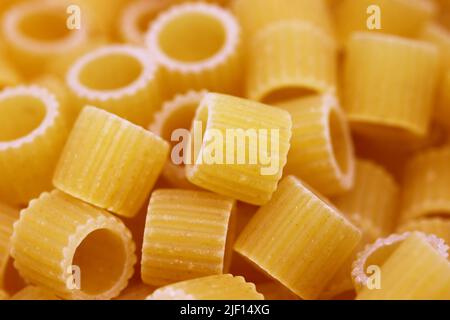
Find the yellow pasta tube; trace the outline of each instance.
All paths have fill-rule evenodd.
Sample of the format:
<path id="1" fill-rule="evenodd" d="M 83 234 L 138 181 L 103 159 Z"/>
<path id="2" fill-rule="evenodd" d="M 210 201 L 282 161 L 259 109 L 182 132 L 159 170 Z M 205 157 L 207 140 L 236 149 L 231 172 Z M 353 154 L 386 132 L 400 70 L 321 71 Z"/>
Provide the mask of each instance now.
<path id="1" fill-rule="evenodd" d="M 288 176 L 280 184 L 271 201 L 260 209 L 237 239 L 234 249 L 303 299 L 314 299 L 318 297 L 326 284 L 357 245 L 361 237 L 361 232 L 334 208 L 302 184 L 299 180 L 292 176 Z"/>
<path id="2" fill-rule="evenodd" d="M 165 9 L 171 4 L 171 0 L 138 0 L 130 3 L 124 8 L 120 16 L 118 31 L 120 37 L 122 41 L 138 45 L 145 45 L 145 34 L 152 20 L 155 19 L 160 12 Z"/>
<path id="3" fill-rule="evenodd" d="M 150 285 L 159 286 L 186 280 L 227 272 L 229 266 L 234 238 L 234 229 L 232 216 L 234 209 L 234 200 L 208 192 L 173 189 L 162 189 L 153 192 L 150 200 L 145 227 L 141 272 L 143 282 Z"/>
<path id="4" fill-rule="evenodd" d="M 235 277 L 229 274 L 204 277 L 177 283 L 158 289 L 151 295 L 146 300 L 264 300 L 263 295 L 257 292 L 254 284 L 246 282 L 243 277 Z"/>
<path id="5" fill-rule="evenodd" d="M 445 126 L 449 131 L 450 127 L 450 67 L 444 75 L 441 82 L 439 96 L 435 112 L 435 117 L 437 121 Z"/>
<path id="6" fill-rule="evenodd" d="M 115 298 L 117 300 L 146 300 L 144 299 L 150 295 L 150 294 L 154 292 L 155 288 L 141 283 L 137 283 L 139 284 L 134 284 L 130 286 L 123 291 L 119 297 Z"/>
<path id="7" fill-rule="evenodd" d="M 423 40 L 428 41 L 434 44 L 439 48 L 441 56 L 441 64 L 444 70 L 450 69 L 450 32 L 443 27 L 436 23 L 430 23 L 425 25 L 419 34 L 419 38 Z"/>
<path id="8" fill-rule="evenodd" d="M 313 1 L 309 0 L 267 0 L 263 1 L 259 0 L 233 0 L 231 4 L 232 11 L 238 18 L 247 37 L 250 38 L 254 36 L 261 30 L 272 23 L 278 22 L 284 20 L 293 20 L 306 21 L 330 34 L 333 32 L 332 29 L 331 16 L 327 6 L 324 0 L 317 0 Z"/>
<path id="9" fill-rule="evenodd" d="M 405 167 L 402 192 L 402 222 L 412 219 L 427 216 L 437 216 L 441 215 L 450 216 L 450 170 L 449 166 L 450 160 L 450 147 L 444 147 L 442 148 L 436 148 L 425 151 L 418 154 L 409 160 Z"/>
<path id="10" fill-rule="evenodd" d="M 0 289 L 3 289 L 7 291 L 10 291 L 14 285 L 13 281 L 17 278 L 13 274 L 9 264 L 11 263 L 10 250 L 10 238 L 12 234 L 13 230 L 13 226 L 14 222 L 18 219 L 19 215 L 19 211 L 4 204 L 0 203 Z"/>
<path id="11" fill-rule="evenodd" d="M 447 254 L 444 255 L 433 247 L 427 240 L 423 234 L 415 233 L 409 237 L 398 247 L 381 267 L 380 271 L 381 277 L 381 285 L 379 289 L 370 289 L 366 287 L 357 296 L 357 300 L 383 300 L 398 299 L 407 300 L 446 300 L 450 299 L 450 263 L 447 259 Z"/>
<path id="12" fill-rule="evenodd" d="M 393 138 L 416 137 L 426 136 L 431 118 L 433 103 L 438 77 L 439 55 L 436 47 L 426 42 L 406 39 L 394 36 L 366 32 L 364 33 L 355 33 L 349 41 L 346 50 L 346 60 L 344 68 L 343 93 L 343 104 L 346 110 L 353 129 L 361 134 L 373 136 L 379 139 L 387 136 Z"/>
<path id="13" fill-rule="evenodd" d="M 150 125 L 149 130 L 160 136 L 167 141 L 172 141 L 172 153 L 177 151 L 175 141 L 181 138 L 176 132 L 183 132 L 190 129 L 198 106 L 207 91 L 190 91 L 184 94 L 178 94 L 171 100 L 164 103 L 162 109 L 156 113 L 152 124 Z M 163 168 L 162 175 L 168 183 L 177 188 L 192 189 L 196 187 L 188 181 L 186 177 L 184 163 L 174 163 L 175 155 L 172 154 L 170 158 Z"/>
<path id="14" fill-rule="evenodd" d="M 353 151 L 353 146 L 348 125 L 346 118 L 334 96 L 333 95 L 314 96 L 290 100 L 276 105 L 289 112 L 292 118 L 293 124 L 291 146 L 285 171 L 288 174 L 296 175 L 315 189 L 325 195 L 335 195 L 349 190 L 353 186 L 355 161 Z"/>
<path id="15" fill-rule="evenodd" d="M 15 259 L 15 264 L 21 275 L 31 283 L 55 292 L 58 296 L 68 299 L 109 299 L 117 296 L 126 285 L 133 272 L 133 266 L 136 262 L 135 247 L 130 233 L 123 223 L 108 212 L 82 202 L 59 191 L 55 190 L 50 193 L 44 193 L 37 199 L 31 201 L 27 209 L 23 210 L 20 218 L 14 225 L 11 254 Z"/>
<path id="16" fill-rule="evenodd" d="M 39 195 L 42 191 L 51 189 L 51 177 L 66 139 L 68 132 L 63 114 L 60 105 L 53 95 L 43 88 L 35 86 L 19 86 L 5 89 L 0 93 L 0 197 L 4 202 L 16 205 L 22 205 L 27 204 L 29 200 Z"/>
<path id="17" fill-rule="evenodd" d="M 133 217 L 143 205 L 158 177 L 166 160 L 169 148 L 168 143 L 152 133 L 112 114 L 94 107 L 86 107 L 81 114 L 74 127 L 59 161 L 53 180 L 55 187 L 77 198 L 125 217 Z"/>
<path id="18" fill-rule="evenodd" d="M 397 219 L 399 191 L 399 188 L 393 177 L 380 166 L 370 161 L 359 159 L 356 163 L 356 176 L 355 183 L 352 189 L 348 192 L 333 198 L 332 201 L 352 222 L 362 230 L 364 238 L 366 242 L 371 242 L 382 236 L 390 234 L 394 229 Z"/>
<path id="19" fill-rule="evenodd" d="M 61 300 L 55 294 L 48 290 L 40 287 L 29 285 L 11 297 L 10 300 Z"/>
<path id="20" fill-rule="evenodd" d="M 260 205 L 268 202 L 282 175 L 282 170 L 285 165 L 290 144 L 292 122 L 288 112 L 251 101 L 235 97 L 213 93 L 208 93 L 201 102 L 194 119 L 190 143 L 194 152 L 193 162 L 186 166 L 187 177 L 190 182 L 205 189 L 251 204 Z M 187 156 L 187 161 L 192 157 Z"/>
<path id="21" fill-rule="evenodd" d="M 450 244 L 450 220 L 437 217 L 435 218 L 424 218 L 410 221 L 407 223 L 398 227 L 397 232 L 415 231 L 419 231 L 428 234 L 433 234 L 442 239 L 448 244 Z"/>
<path id="22" fill-rule="evenodd" d="M 432 1 L 426 0 L 342 0 L 337 3 L 335 10 L 337 33 L 341 43 L 345 43 L 353 32 L 370 30 L 407 37 L 415 37 L 420 31 L 422 26 L 432 19 L 436 14 L 436 8 Z"/>
<path id="23" fill-rule="evenodd" d="M 159 87 L 159 70 L 155 62 L 145 49 L 126 45 L 109 45 L 94 50 L 79 58 L 70 69 L 66 78 L 67 84 L 80 109 L 90 103 L 142 126 L 147 126 L 160 104 Z"/>
<path id="24" fill-rule="evenodd" d="M 42 0 L 33 0 L 31 1 L 24 1 L 14 5 L 5 12 L 2 21 L 3 37 L 8 48 L 10 54 L 14 59 L 23 74 L 28 77 L 36 76 L 45 71 L 49 64 L 74 51 L 78 50 L 86 44 L 88 38 L 87 29 L 82 23 L 78 28 L 72 30 L 68 28 L 67 23 L 68 16 L 66 11 L 70 3 L 66 1 Z"/>
<path id="25" fill-rule="evenodd" d="M 360 292 L 369 287 L 373 289 L 377 287 L 377 275 L 381 275 L 381 281 L 383 276 L 382 273 L 375 274 L 398 248 L 403 242 L 411 236 L 411 232 L 407 232 L 400 234 L 392 234 L 385 238 L 379 238 L 374 243 L 367 245 L 363 250 L 358 253 L 357 257 L 353 263 L 351 273 L 355 289 Z M 448 247 L 443 240 L 433 235 L 423 235 L 426 237 L 426 241 L 443 256 L 446 257 Z"/>
<path id="26" fill-rule="evenodd" d="M 249 45 L 247 60 L 248 75 L 246 83 L 246 96 L 251 99 L 270 104 L 281 101 L 299 97 L 311 93 L 322 93 L 336 89 L 336 50 L 333 39 L 321 30 L 312 25 L 302 21 L 282 21 L 270 25 L 258 33 Z"/>
<path id="27" fill-rule="evenodd" d="M 197 90 L 206 89 L 219 92 L 233 94 L 239 93 L 242 76 L 241 74 L 242 64 L 241 31 L 238 22 L 228 11 L 212 4 L 200 3 L 188 3 L 175 6 L 164 12 L 154 21 L 146 36 L 146 44 L 151 54 L 162 67 L 164 90 L 164 96 L 170 98 L 176 93 L 184 92 L 188 90 Z"/>

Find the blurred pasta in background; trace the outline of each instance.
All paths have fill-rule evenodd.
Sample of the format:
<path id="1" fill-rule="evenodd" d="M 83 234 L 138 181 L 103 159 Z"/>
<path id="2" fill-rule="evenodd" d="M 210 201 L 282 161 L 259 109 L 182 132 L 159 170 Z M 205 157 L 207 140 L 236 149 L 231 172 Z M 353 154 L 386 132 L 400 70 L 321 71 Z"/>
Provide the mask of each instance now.
<path id="1" fill-rule="evenodd" d="M 429 299 L 450 300 L 450 65 L 450 0 L 0 0 L 0 300 L 52 300 L 69 299 L 168 300 Z"/>

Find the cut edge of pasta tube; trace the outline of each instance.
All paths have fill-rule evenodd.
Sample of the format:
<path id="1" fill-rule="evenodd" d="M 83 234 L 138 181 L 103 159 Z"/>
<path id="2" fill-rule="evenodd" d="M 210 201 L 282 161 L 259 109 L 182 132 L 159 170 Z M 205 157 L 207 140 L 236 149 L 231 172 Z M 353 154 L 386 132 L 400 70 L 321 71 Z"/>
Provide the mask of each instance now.
<path id="1" fill-rule="evenodd" d="M 104 210 L 95 207 L 78 200 L 57 190 L 48 193 L 44 191 L 39 198 L 32 200 L 27 208 L 21 211 L 19 220 L 14 223 L 14 230 L 11 239 L 11 255 L 15 258 L 14 265 L 22 277 L 33 284 L 39 285 L 52 291 L 58 296 L 70 299 L 110 299 L 118 295 L 127 285 L 134 271 L 133 267 L 136 262 L 135 247 L 130 232 L 120 220 Z M 107 260 L 102 262 L 107 264 L 108 272 L 101 266 L 102 273 L 108 279 L 98 280 L 98 267 L 97 263 L 101 263 L 103 258 Z M 66 210 L 64 227 L 58 220 L 58 216 L 61 210 Z M 114 252 L 114 259 L 119 259 L 119 269 L 112 268 L 114 263 L 110 254 Z M 100 243 L 103 247 L 103 257 L 97 257 L 97 248 Z M 48 256 L 33 251 L 37 248 L 46 248 Z M 79 285 L 76 278 L 78 268 Z M 42 233 L 36 232 L 39 228 Z M 87 271 L 83 267 L 91 270 Z"/>
<path id="2" fill-rule="evenodd" d="M 87 104 L 93 104 L 136 123 L 146 126 L 152 118 L 154 112 L 160 105 L 159 68 L 156 62 L 145 49 L 136 46 L 124 44 L 126 45 L 107 45 L 89 52 L 78 59 L 70 68 L 66 76 L 66 82 L 71 92 L 80 102 L 80 108 Z M 111 75 L 106 84 L 103 73 L 114 65 L 114 69 L 108 71 Z M 111 73 L 119 68 L 124 71 L 123 78 Z M 128 108 L 124 107 L 124 103 Z"/>
<path id="3" fill-rule="evenodd" d="M 201 73 L 208 69 L 212 69 L 216 68 L 220 65 L 226 63 L 229 58 L 237 52 L 240 44 L 240 27 L 233 15 L 226 10 L 214 4 L 198 3 L 187 3 L 175 6 L 162 13 L 152 25 L 146 36 L 146 43 L 151 53 L 158 62 L 170 71 L 185 73 Z M 161 33 L 168 24 L 174 20 L 184 15 L 188 15 L 193 14 L 202 15 L 214 20 L 220 24 L 225 37 L 223 46 L 211 56 L 205 59 L 194 62 L 186 62 L 170 57 L 170 55 L 165 53 L 161 46 L 160 41 Z"/>
<path id="4" fill-rule="evenodd" d="M 376 265 L 379 267 L 383 264 L 397 246 L 415 232 L 406 232 L 401 234 L 393 234 L 385 238 L 379 238 L 374 243 L 366 245 L 364 249 L 358 253 L 357 258 L 353 263 L 352 269 L 351 273 L 355 287 L 358 292 L 362 290 L 366 285 L 369 279 L 365 271 L 369 258 L 376 254 L 382 255 L 379 257 L 381 264 Z M 420 231 L 419 233 L 425 236 L 427 241 L 432 247 L 438 251 L 439 255 L 445 258 L 448 258 L 448 252 L 449 247 L 444 240 L 432 234 L 426 235 Z"/>

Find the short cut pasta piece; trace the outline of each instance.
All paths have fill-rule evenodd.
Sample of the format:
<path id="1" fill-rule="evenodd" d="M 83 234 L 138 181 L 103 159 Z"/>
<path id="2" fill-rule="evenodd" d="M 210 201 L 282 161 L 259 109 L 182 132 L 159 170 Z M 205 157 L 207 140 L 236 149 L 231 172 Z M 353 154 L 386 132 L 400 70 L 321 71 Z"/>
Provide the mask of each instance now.
<path id="1" fill-rule="evenodd" d="M 293 176 L 288 176 L 282 181 L 270 202 L 260 209 L 245 228 L 236 241 L 235 250 L 248 259 L 303 299 L 314 299 L 318 297 L 327 283 L 357 245 L 361 237 L 361 232 L 334 208 L 315 194 Z"/>
<path id="2" fill-rule="evenodd" d="M 411 236 L 412 232 L 406 232 L 401 234 L 392 234 L 385 238 L 379 238 L 373 243 L 365 246 L 363 250 L 359 252 L 353 264 L 351 273 L 354 285 L 357 292 L 361 292 L 371 284 L 370 275 L 373 271 L 371 267 L 381 268 L 384 264 L 403 242 Z M 448 247 L 445 243 L 444 240 L 439 238 L 434 235 L 426 235 L 426 240 L 439 254 L 445 258 L 447 258 L 447 253 Z M 383 281 L 383 274 L 381 274 L 381 281 Z"/>
<path id="3" fill-rule="evenodd" d="M 244 278 L 239 276 L 235 277 L 229 274 L 219 275 L 204 277 L 177 283 L 158 289 L 151 295 L 146 300 L 264 300 L 263 295 L 257 292 L 254 284 L 246 282 Z"/>
<path id="4" fill-rule="evenodd" d="M 397 214 L 399 207 L 399 187 L 391 175 L 382 167 L 373 162 L 367 160 L 359 159 L 356 163 L 356 177 L 354 186 L 351 190 L 343 194 L 333 198 L 332 201 L 352 222 L 362 230 L 364 239 L 368 242 L 375 241 L 378 237 L 386 236 L 394 230 L 396 221 L 398 220 Z"/>
<path id="5" fill-rule="evenodd" d="M 34 0 L 30 1 L 23 1 L 12 6 L 5 12 L 2 21 L 3 36 L 9 52 L 20 69 L 22 73 L 27 77 L 32 77 L 46 71 L 50 64 L 66 55 L 78 50 L 87 44 L 88 36 L 88 31 L 83 24 L 79 29 L 71 30 L 67 27 L 67 20 L 68 16 L 66 11 L 71 2 L 64 1 L 43 0 Z"/>
<path id="6" fill-rule="evenodd" d="M 231 3 L 232 12 L 236 15 L 240 22 L 247 38 L 252 38 L 261 30 L 269 25 L 280 21 L 291 20 L 305 21 L 326 32 L 332 35 L 332 19 L 325 0 L 316 0 L 314 1 L 308 0 L 234 0 Z"/>
<path id="7" fill-rule="evenodd" d="M 123 10 L 120 16 L 118 27 L 118 32 L 121 39 L 125 42 L 140 45 L 145 45 L 145 34 L 152 20 L 156 18 L 160 12 L 168 7 L 173 2 L 170 0 L 137 0 L 128 4 Z"/>
<path id="8" fill-rule="evenodd" d="M 281 284 L 277 282 L 272 280 L 272 281 L 261 283 L 256 285 L 257 290 L 263 294 L 265 298 L 265 300 L 300 300 L 300 298 L 288 289 Z"/>
<path id="9" fill-rule="evenodd" d="M 346 53 L 343 78 L 343 105 L 346 110 L 353 129 L 358 133 L 375 137 L 379 139 L 386 137 L 393 139 L 416 138 L 425 136 L 428 130 L 432 114 L 434 96 L 437 88 L 439 59 L 437 47 L 424 41 L 411 40 L 389 35 L 363 32 L 353 34 L 346 48 Z"/>
<path id="10" fill-rule="evenodd" d="M 51 177 L 68 134 L 66 122 L 60 104 L 48 90 L 37 86 L 19 86 L 7 88 L 0 92 L 0 199 L 13 205 L 25 205 L 33 198 L 38 196 L 43 191 L 51 189 Z"/>
<path id="11" fill-rule="evenodd" d="M 99 107 L 144 127 L 152 120 L 154 112 L 160 107 L 160 79 L 159 68 L 154 60 L 145 49 L 129 45 L 107 45 L 93 50 L 80 57 L 72 66 L 66 75 L 66 81 L 70 91 L 80 110 L 86 105 L 95 105 Z"/>
<path id="12" fill-rule="evenodd" d="M 270 104 L 281 101 L 299 97 L 312 93 L 321 93 L 336 90 L 336 70 L 337 66 L 336 49 L 333 39 L 321 30 L 312 25 L 302 21 L 281 21 L 272 24 L 261 30 L 249 44 L 247 60 L 248 76 L 246 82 L 246 96 L 251 99 Z"/>
<path id="13" fill-rule="evenodd" d="M 407 37 L 413 37 L 417 36 L 423 26 L 435 16 L 437 9 L 433 2 L 428 0 L 342 0 L 337 2 L 335 10 L 336 22 L 338 38 L 343 45 L 353 32 L 371 30 L 384 33 Z"/>
<path id="14" fill-rule="evenodd" d="M 11 266 L 12 260 L 10 254 L 10 238 L 12 234 L 13 230 L 13 226 L 14 222 L 18 219 L 19 215 L 19 210 L 0 203 L 0 289 L 4 289 L 6 292 L 10 292 L 17 288 L 21 286 L 22 282 L 15 271 L 15 269 Z"/>
<path id="15" fill-rule="evenodd" d="M 176 189 L 163 189 L 154 191 L 150 199 L 145 227 L 144 240 L 142 252 L 141 273 L 143 282 L 150 285 L 159 286 L 186 280 L 228 272 L 234 238 L 234 212 L 235 200 L 207 192 Z"/>
<path id="16" fill-rule="evenodd" d="M 326 94 L 321 96 L 314 96 L 290 100 L 276 105 L 290 113 L 293 123 L 291 146 L 288 157 L 285 173 L 297 176 L 321 193 L 328 196 L 338 194 L 348 190 L 353 186 L 355 162 L 354 158 L 353 145 L 347 120 L 336 99 L 333 95 Z"/>
<path id="17" fill-rule="evenodd" d="M 402 199 L 402 208 L 401 221 L 404 222 L 409 220 L 427 216 L 450 216 L 450 169 L 449 165 L 450 161 L 450 146 L 440 148 L 434 148 L 419 153 L 408 161 L 405 167 L 403 176 Z"/>
<path id="18" fill-rule="evenodd" d="M 436 120 L 444 126 L 450 133 L 450 67 L 444 75 L 443 73 L 443 77 L 441 82 L 439 96 L 435 112 L 435 116 Z"/>
<path id="19" fill-rule="evenodd" d="M 138 284 L 133 284 L 126 288 L 115 300 L 145 300 L 145 298 L 155 291 L 155 288 L 144 284 L 142 283 L 136 283 Z"/>
<path id="20" fill-rule="evenodd" d="M 290 144 L 292 122 L 288 112 L 252 101 L 226 95 L 211 93 L 207 93 L 201 102 L 196 114 L 191 132 L 191 144 L 187 151 L 194 150 L 193 162 L 186 166 L 188 181 L 200 187 L 250 204 L 261 205 L 268 202 L 276 188 L 285 165 Z M 192 158 L 188 155 L 187 160 Z"/>
<path id="21" fill-rule="evenodd" d="M 21 216 L 14 226 L 11 254 L 15 259 L 15 266 L 23 277 L 31 283 L 55 292 L 58 296 L 68 299 L 110 299 L 118 295 L 126 286 L 133 272 L 133 266 L 136 262 L 135 247 L 129 231 L 121 221 L 110 213 L 82 202 L 59 191 L 55 190 L 50 193 L 44 193 L 37 199 L 31 201 L 28 207 L 21 212 Z"/>
<path id="22" fill-rule="evenodd" d="M 430 244 L 425 235 L 418 233 L 413 233 L 397 248 L 381 267 L 380 271 L 381 275 L 381 287 L 375 290 L 365 287 L 357 296 L 358 300 L 450 300 L 450 263 L 447 258 L 449 256 L 437 250 Z"/>
<path id="23" fill-rule="evenodd" d="M 164 96 L 169 99 L 176 93 L 192 90 L 199 90 L 206 89 L 219 92 L 233 94 L 239 93 L 241 81 L 242 57 L 241 32 L 240 27 L 234 16 L 224 9 L 212 4 L 200 3 L 187 3 L 175 6 L 162 13 L 152 24 L 146 36 L 146 44 L 151 54 L 162 67 L 163 74 Z"/>
<path id="24" fill-rule="evenodd" d="M 167 142 L 150 132 L 129 122 L 103 110 L 93 107 L 86 107 L 81 114 L 76 123 L 60 158 L 53 180 L 54 185 L 60 190 L 77 198 L 125 217 L 133 217 L 143 205 L 158 177 L 166 160 L 169 147 Z"/>
<path id="25" fill-rule="evenodd" d="M 433 234 L 442 239 L 448 244 L 450 244 L 450 220 L 442 218 L 436 217 L 434 218 L 425 218 L 414 220 L 402 225 L 397 228 L 397 232 L 415 231 L 419 231 L 428 234 Z"/>
<path id="26" fill-rule="evenodd" d="M 11 300 L 62 300 L 55 295 L 55 294 L 48 290 L 43 288 L 31 285 L 30 285 L 13 295 L 10 299 Z"/>
<path id="27" fill-rule="evenodd" d="M 192 189 L 196 187 L 187 180 L 183 160 L 184 155 L 180 153 L 178 146 L 183 146 L 187 141 L 174 143 L 183 137 L 183 133 L 188 133 L 195 115 L 197 109 L 202 99 L 207 92 L 205 91 L 190 91 L 183 94 L 178 94 L 171 100 L 164 103 L 162 109 L 155 114 L 153 123 L 149 126 L 149 130 L 160 136 L 167 141 L 172 141 L 172 152 L 170 158 L 163 168 L 162 175 L 169 184 L 178 188 Z"/>

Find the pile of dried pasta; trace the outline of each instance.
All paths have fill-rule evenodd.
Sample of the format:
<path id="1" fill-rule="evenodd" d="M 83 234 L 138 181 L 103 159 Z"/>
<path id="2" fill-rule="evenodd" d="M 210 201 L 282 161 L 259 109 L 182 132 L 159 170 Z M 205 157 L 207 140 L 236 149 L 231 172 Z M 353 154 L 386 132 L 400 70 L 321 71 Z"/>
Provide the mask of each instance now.
<path id="1" fill-rule="evenodd" d="M 127 0 L 1 0 L 0 13 L 0 299 L 251 299 L 450 299 L 450 264 L 447 251 L 450 237 L 450 0 L 237 0 L 227 1 Z"/>

